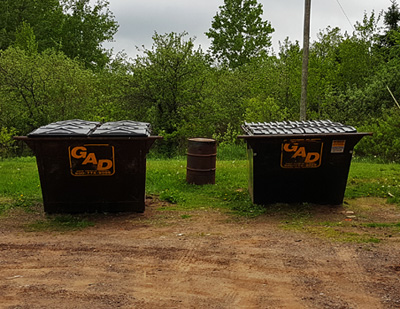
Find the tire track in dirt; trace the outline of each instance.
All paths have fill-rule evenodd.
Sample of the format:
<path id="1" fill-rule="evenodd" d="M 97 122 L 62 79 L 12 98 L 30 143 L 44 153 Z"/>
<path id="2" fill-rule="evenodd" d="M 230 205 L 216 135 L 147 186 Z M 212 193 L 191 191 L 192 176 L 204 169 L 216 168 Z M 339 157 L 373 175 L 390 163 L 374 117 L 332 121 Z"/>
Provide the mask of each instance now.
<path id="1" fill-rule="evenodd" d="M 281 258 L 274 251 L 269 248 L 268 244 L 277 242 L 268 235 L 257 235 L 243 234 L 239 239 L 234 242 L 232 250 L 236 253 L 229 268 L 229 282 L 228 286 L 230 291 L 226 296 L 225 301 L 234 294 L 234 299 L 231 299 L 231 306 L 239 308 L 302 308 L 299 298 L 295 296 L 292 276 L 286 270 Z"/>
<path id="2" fill-rule="evenodd" d="M 342 297 L 348 298 L 350 303 L 357 304 L 358 308 L 364 309 L 365 308 L 375 308 L 373 309 L 383 308 L 379 298 L 369 293 L 366 287 L 369 284 L 373 281 L 371 277 L 365 275 L 365 271 L 362 266 L 358 263 L 357 258 L 357 254 L 355 250 L 342 246 L 338 248 L 336 253 L 341 263 L 342 271 L 345 276 L 345 280 L 344 284 L 354 293 L 346 293 L 346 296 L 342 295 Z"/>
<path id="3" fill-rule="evenodd" d="M 318 304 L 322 307 L 330 307 L 334 304 L 339 305 L 344 308 L 375 309 L 382 308 L 382 304 L 379 297 L 372 295 L 366 284 L 373 282 L 373 278 L 365 275 L 365 270 L 358 264 L 355 250 L 349 248 L 344 244 L 337 246 L 330 252 L 315 252 L 316 256 L 314 260 L 307 260 L 303 262 L 305 266 L 301 276 L 298 274 L 298 278 L 299 284 L 304 284 L 308 291 L 308 296 L 304 297 L 305 302 L 311 302 Z"/>

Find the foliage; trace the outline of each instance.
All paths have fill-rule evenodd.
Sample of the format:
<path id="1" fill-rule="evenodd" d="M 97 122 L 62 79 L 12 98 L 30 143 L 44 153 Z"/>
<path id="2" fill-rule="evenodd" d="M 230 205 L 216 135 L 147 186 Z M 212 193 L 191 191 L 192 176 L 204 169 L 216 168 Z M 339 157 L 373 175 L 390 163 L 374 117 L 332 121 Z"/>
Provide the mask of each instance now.
<path id="1" fill-rule="evenodd" d="M 64 16 L 62 7 L 58 0 L 35 0 L 31 1 L 21 0 L 2 0 L 0 3 L 0 50 L 4 50 L 13 45 L 16 40 L 18 29 L 24 28 L 24 25 L 30 25 L 36 37 L 38 45 L 40 51 L 56 47 L 57 44 L 61 44 L 61 27 L 63 23 Z"/>
<path id="2" fill-rule="evenodd" d="M 244 118 L 247 122 L 267 122 L 276 121 L 276 119 L 288 119 L 288 114 L 287 109 L 283 108 L 275 102 L 274 98 L 267 98 L 265 101 L 258 98 L 250 98 L 246 103 L 246 110 Z"/>
<path id="3" fill-rule="evenodd" d="M 15 141 L 12 137 L 16 135 L 16 130 L 13 128 L 8 129 L 4 127 L 0 127 L 0 159 L 3 158 L 7 157 L 14 153 L 16 148 Z"/>
<path id="4" fill-rule="evenodd" d="M 110 60 L 110 52 L 106 50 L 102 47 L 102 42 L 111 41 L 118 29 L 118 25 L 108 7 L 110 3 L 106 0 L 97 0 L 93 7 L 90 0 L 63 0 L 64 21 L 61 30 L 61 51 L 72 59 L 81 59 L 87 68 L 103 68 Z"/>
<path id="5" fill-rule="evenodd" d="M 400 110 L 397 108 L 387 110 L 382 118 L 376 119 L 372 119 L 365 125 L 360 128 L 361 131 L 368 132 L 373 132 L 373 136 L 363 139 L 357 146 L 356 150 L 358 155 L 371 156 L 378 156 L 389 161 L 400 161 Z"/>
<path id="6" fill-rule="evenodd" d="M 0 3 L 0 119 L 2 134 L 2 156 L 12 155 L 14 150 L 8 139 L 13 133 L 23 135 L 42 125 L 59 120 L 79 118 L 88 120 L 109 121 L 128 119 L 151 122 L 153 133 L 164 136 L 163 140 L 155 145 L 155 150 L 166 157 L 185 153 L 188 137 L 214 137 L 227 157 L 234 156 L 240 143 L 236 137 L 242 133 L 241 125 L 245 122 L 297 120 L 299 116 L 302 56 L 300 44 L 287 39 L 282 42 L 277 56 L 267 54 L 273 29 L 268 21 L 262 21 L 262 6 L 255 0 L 226 0 L 215 17 L 208 34 L 212 41 L 211 56 L 194 46 L 195 40 L 185 32 L 180 33 L 154 34 L 152 48 L 143 50 L 134 60 L 121 53 L 110 60 L 108 51 L 102 49 L 101 42 L 111 39 L 118 27 L 108 7 L 108 1 L 70 0 L 45 0 L 41 1 L 5 0 Z M 398 151 L 397 112 L 392 110 L 396 104 L 392 97 L 400 98 L 400 32 L 397 26 L 397 2 L 393 0 L 387 11 L 380 14 L 364 14 L 363 20 L 356 23 L 354 33 L 344 33 L 338 28 L 328 27 L 320 32 L 310 49 L 307 110 L 309 119 L 329 119 L 355 126 L 360 130 L 375 131 L 375 137 L 363 139 L 357 149 L 358 154 L 382 156 L 385 160 L 399 160 Z M 210 57 L 216 57 L 223 66 L 215 66 Z M 383 16 L 386 28 L 380 28 L 379 21 Z"/>
<path id="7" fill-rule="evenodd" d="M 2 0 L 0 4 L 0 50 L 5 50 L 11 46 L 21 47 L 21 39 L 23 44 L 30 43 L 29 49 L 36 48 L 40 53 L 49 49 L 61 51 L 72 59 L 78 58 L 89 68 L 102 68 L 109 62 L 110 53 L 101 46 L 103 42 L 111 40 L 116 32 L 118 27 L 113 15 L 108 8 L 109 2 L 105 0 L 97 0 L 94 4 L 89 0 L 42 0 L 38 1 L 14 0 Z M 36 39 L 35 43 L 28 38 L 34 35 Z M 31 33 L 26 32 L 29 26 Z"/>
<path id="8" fill-rule="evenodd" d="M 396 0 L 391 0 L 391 5 L 384 14 L 384 23 L 389 31 L 397 31 L 399 28 L 400 16 L 400 12 L 398 4 Z"/>
<path id="9" fill-rule="evenodd" d="M 207 127 L 198 125 L 195 129 L 192 122 L 195 114 L 197 125 L 200 119 L 207 119 L 203 116 L 206 112 L 202 103 L 202 94 L 207 75 L 207 59 L 200 49 L 195 50 L 193 38 L 183 39 L 188 34 L 184 32 L 180 34 L 172 33 L 161 35 L 156 33 L 153 37 L 154 43 L 151 50 L 143 50 L 144 56 L 138 56 L 132 66 L 132 74 L 130 94 L 130 102 L 131 108 L 137 110 L 139 117 L 151 122 L 156 133 L 164 135 L 165 152 L 172 152 L 179 142 L 179 137 L 184 136 L 186 131 L 194 131 Z"/>
<path id="10" fill-rule="evenodd" d="M 25 51 L 28 55 L 32 55 L 37 53 L 38 51 L 38 44 L 36 38 L 36 37 L 32 28 L 28 23 L 24 22 L 18 27 L 16 34 L 15 44 L 14 45 L 15 47 Z"/>
<path id="11" fill-rule="evenodd" d="M 60 53 L 50 52 L 29 55 L 17 48 L 10 48 L 0 53 L 0 122 L 7 128 L 13 127 L 21 134 L 25 134 L 40 126 L 59 120 L 82 118 L 88 115 L 94 103 L 95 90 L 94 75 L 89 71 L 84 69 L 77 63 Z"/>
<path id="12" fill-rule="evenodd" d="M 220 7 L 220 12 L 215 15 L 212 22 L 212 26 L 206 34 L 211 40 L 211 52 L 217 61 L 232 68 L 237 68 L 249 62 L 252 58 L 260 56 L 267 53 L 268 49 L 271 45 L 271 34 L 274 30 L 269 22 L 262 20 L 263 11 L 262 5 L 255 0 L 224 0 L 224 5 Z"/>

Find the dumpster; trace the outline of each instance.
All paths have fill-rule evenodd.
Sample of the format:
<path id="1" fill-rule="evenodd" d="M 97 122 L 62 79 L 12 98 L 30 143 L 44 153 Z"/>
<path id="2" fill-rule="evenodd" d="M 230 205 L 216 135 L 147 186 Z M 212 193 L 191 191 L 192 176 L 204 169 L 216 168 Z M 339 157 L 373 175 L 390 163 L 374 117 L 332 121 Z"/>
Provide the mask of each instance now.
<path id="1" fill-rule="evenodd" d="M 79 120 L 67 120 L 49 124 L 33 131 L 26 136 L 15 137 L 15 139 L 24 141 L 33 151 L 36 157 L 42 192 L 45 212 L 50 213 L 116 212 L 143 212 L 145 208 L 146 155 L 156 139 L 162 138 L 157 136 L 151 136 L 150 124 L 141 122 L 129 121 L 121 121 L 104 123 Z"/>
<path id="2" fill-rule="evenodd" d="M 241 127 L 247 134 L 237 137 L 246 140 L 249 166 L 249 190 L 253 203 L 257 204 L 290 203 L 296 203 L 307 202 L 312 203 L 338 205 L 343 203 L 345 190 L 354 146 L 366 135 L 372 135 L 372 133 L 360 133 L 353 127 L 326 120 L 310 121 L 255 123 L 246 123 Z"/>

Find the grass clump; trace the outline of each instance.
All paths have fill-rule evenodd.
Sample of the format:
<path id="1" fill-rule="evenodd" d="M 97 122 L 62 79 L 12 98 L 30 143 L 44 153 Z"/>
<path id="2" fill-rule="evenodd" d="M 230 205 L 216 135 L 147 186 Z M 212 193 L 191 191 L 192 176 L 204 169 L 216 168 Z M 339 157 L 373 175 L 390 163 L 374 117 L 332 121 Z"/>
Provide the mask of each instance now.
<path id="1" fill-rule="evenodd" d="M 46 219 L 37 221 L 26 226 L 26 230 L 31 232 L 50 231 L 55 231 L 60 232 L 81 230 L 88 227 L 94 226 L 94 223 L 87 220 L 79 216 L 67 215 L 59 215 L 57 216 L 51 216 Z"/>

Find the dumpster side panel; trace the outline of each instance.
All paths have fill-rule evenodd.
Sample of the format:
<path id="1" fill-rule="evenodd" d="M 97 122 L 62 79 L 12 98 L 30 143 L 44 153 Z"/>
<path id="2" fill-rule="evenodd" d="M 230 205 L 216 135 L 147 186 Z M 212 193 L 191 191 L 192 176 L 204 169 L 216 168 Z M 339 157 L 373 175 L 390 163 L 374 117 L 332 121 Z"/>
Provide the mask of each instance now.
<path id="1" fill-rule="evenodd" d="M 35 146 L 37 153 L 39 172 L 42 188 L 45 211 L 49 213 L 113 212 L 131 211 L 138 212 L 144 212 L 145 192 L 146 154 L 148 149 L 146 140 L 107 140 L 107 142 L 91 141 L 60 140 L 58 141 L 42 141 Z M 92 149 L 108 148 L 113 149 L 113 161 L 108 158 L 103 158 Z M 81 167 L 71 167 L 75 161 L 80 161 Z M 77 158 L 71 158 L 71 150 L 76 149 L 73 153 Z M 105 168 L 109 168 L 113 172 L 105 173 Z"/>
<path id="2" fill-rule="evenodd" d="M 303 150 L 300 146 L 290 148 L 288 145 L 286 150 L 293 151 L 291 155 L 296 160 L 296 155 L 312 163 L 299 160 L 282 164 L 283 149 L 286 142 L 286 138 L 276 139 L 268 139 L 248 140 L 249 163 L 249 167 L 254 175 L 249 183 L 249 188 L 254 204 L 268 204 L 281 202 L 288 203 L 306 202 L 337 205 L 343 202 L 344 194 L 354 145 L 360 140 L 362 136 L 350 137 L 326 136 L 320 141 L 321 149 L 320 158 L 316 149 L 315 140 L 312 141 L 312 153 L 308 151 L 306 146 Z M 307 144 L 307 141 L 302 141 L 299 145 Z"/>
<path id="3" fill-rule="evenodd" d="M 248 143 L 247 145 L 247 149 L 248 167 L 248 188 L 251 199 L 253 203 L 255 203 L 254 200 L 254 172 L 253 174 L 254 168 L 254 159 L 253 161 L 254 153 L 253 149 Z"/>

